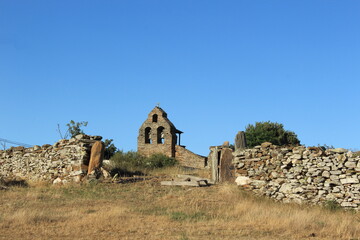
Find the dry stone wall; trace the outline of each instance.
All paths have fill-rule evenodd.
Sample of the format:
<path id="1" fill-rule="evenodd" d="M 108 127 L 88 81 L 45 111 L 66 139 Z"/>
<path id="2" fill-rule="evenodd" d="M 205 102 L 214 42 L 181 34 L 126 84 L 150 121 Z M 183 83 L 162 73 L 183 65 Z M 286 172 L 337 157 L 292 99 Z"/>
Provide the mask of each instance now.
<path id="1" fill-rule="evenodd" d="M 317 204 L 323 204 L 329 201 L 335 201 L 343 207 L 360 210 L 360 157 L 351 152 L 344 149 L 331 149 L 325 150 L 315 147 L 281 147 L 273 145 L 270 143 L 265 143 L 252 149 L 240 150 L 235 151 L 233 160 L 238 178 L 236 180 L 237 184 L 261 194 L 271 197 L 284 202 L 296 202 L 300 203 L 307 202 Z"/>
<path id="2" fill-rule="evenodd" d="M 55 179 L 60 180 L 64 182 L 69 181 L 80 181 L 83 176 L 87 173 L 91 150 L 91 146 L 98 140 L 102 140 L 100 136 L 95 136 L 79 135 L 74 138 L 68 140 L 66 139 L 61 140 L 52 145 L 46 144 L 42 146 L 35 146 L 30 148 L 18 147 L 14 147 L 0 152 L 0 177 L 6 179 L 21 179 L 35 181 L 52 181 Z"/>

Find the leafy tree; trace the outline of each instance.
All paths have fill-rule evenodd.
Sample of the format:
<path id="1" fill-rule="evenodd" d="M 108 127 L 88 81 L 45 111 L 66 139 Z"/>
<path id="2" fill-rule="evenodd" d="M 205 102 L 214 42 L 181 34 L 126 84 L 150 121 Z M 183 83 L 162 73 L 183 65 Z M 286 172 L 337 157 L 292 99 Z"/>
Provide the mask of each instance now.
<path id="1" fill-rule="evenodd" d="M 79 134 L 84 134 L 84 132 L 82 129 L 82 127 L 86 127 L 88 123 L 87 121 L 77 122 L 76 122 L 72 120 L 67 124 L 66 125 L 68 128 L 65 133 L 66 134 L 62 134 L 61 129 L 60 131 L 60 126 L 58 123 L 58 131 L 62 139 L 66 139 L 70 136 L 71 138 L 74 137 Z"/>
<path id="2" fill-rule="evenodd" d="M 105 139 L 104 142 L 105 147 L 104 156 L 105 159 L 110 159 L 118 150 L 113 143 L 112 144 L 113 139 Z"/>
<path id="3" fill-rule="evenodd" d="M 84 131 L 80 128 L 85 127 L 86 127 L 88 123 L 87 121 L 77 122 L 76 122 L 72 120 L 65 126 L 68 126 L 68 130 L 70 134 L 70 137 L 74 137 L 79 134 L 84 134 Z"/>
<path id="4" fill-rule="evenodd" d="M 276 123 L 268 121 L 266 122 L 256 122 L 255 125 L 250 124 L 246 127 L 245 134 L 248 147 L 253 147 L 259 145 L 264 142 L 270 142 L 273 144 L 281 146 L 282 145 L 299 145 L 300 142 L 295 133 L 284 129 L 283 124 Z"/>

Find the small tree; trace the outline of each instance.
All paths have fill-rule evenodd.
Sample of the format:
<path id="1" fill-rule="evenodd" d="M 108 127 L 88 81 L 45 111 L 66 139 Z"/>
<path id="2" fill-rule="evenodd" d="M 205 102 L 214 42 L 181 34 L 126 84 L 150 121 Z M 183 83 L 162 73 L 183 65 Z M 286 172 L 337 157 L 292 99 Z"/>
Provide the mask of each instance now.
<path id="1" fill-rule="evenodd" d="M 275 123 L 269 121 L 265 122 L 256 122 L 255 125 L 249 124 L 246 128 L 245 132 L 247 144 L 250 148 L 260 144 L 264 142 L 270 142 L 276 145 L 299 145 L 300 142 L 295 133 L 284 129 L 283 124 Z"/>
<path id="2" fill-rule="evenodd" d="M 70 123 L 67 124 L 69 133 L 70 133 L 70 137 L 75 137 L 75 136 L 80 134 L 84 134 L 84 131 L 80 128 L 82 127 L 86 127 L 88 123 L 87 121 L 77 122 L 76 122 L 72 120 L 71 119 Z"/>
<path id="3" fill-rule="evenodd" d="M 65 133 L 66 134 L 62 134 L 61 129 L 60 131 L 60 126 L 58 123 L 58 131 L 62 139 L 67 139 L 69 136 L 69 134 L 71 138 L 74 137 L 79 134 L 84 134 L 84 132 L 82 129 L 82 127 L 86 127 L 88 123 L 87 121 L 77 122 L 76 122 L 72 120 L 67 124 L 66 125 L 68 128 Z"/>
<path id="4" fill-rule="evenodd" d="M 105 147 L 104 156 L 105 159 L 110 159 L 118 150 L 114 144 L 112 143 L 113 139 L 105 139 L 104 142 Z"/>

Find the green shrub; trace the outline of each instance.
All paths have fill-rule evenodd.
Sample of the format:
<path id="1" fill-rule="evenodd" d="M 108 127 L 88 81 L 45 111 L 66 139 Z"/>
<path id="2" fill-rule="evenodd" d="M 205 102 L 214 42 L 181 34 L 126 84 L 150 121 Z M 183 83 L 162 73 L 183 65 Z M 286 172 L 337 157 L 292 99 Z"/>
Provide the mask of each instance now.
<path id="1" fill-rule="evenodd" d="M 117 174 L 121 176 L 128 175 L 141 175 L 144 171 L 153 169 L 167 167 L 176 165 L 177 161 L 173 158 L 168 157 L 162 154 L 155 154 L 149 157 L 145 157 L 133 151 L 126 152 L 118 151 L 110 158 L 110 163 L 108 168 L 112 176 L 113 175 Z"/>
<path id="2" fill-rule="evenodd" d="M 105 139 L 104 142 L 105 147 L 104 154 L 104 159 L 110 159 L 118 150 L 114 144 L 112 143 L 113 141 L 113 139 Z"/>
<path id="3" fill-rule="evenodd" d="M 323 206 L 326 208 L 324 209 L 327 209 L 331 211 L 337 211 L 341 209 L 342 209 L 339 203 L 334 200 L 329 200 L 325 202 Z"/>
<path id="4" fill-rule="evenodd" d="M 298 145 L 301 143 L 294 132 L 285 130 L 283 124 L 275 123 L 268 121 L 266 122 L 256 122 L 255 125 L 249 124 L 246 128 L 245 133 L 247 144 L 249 148 L 259 145 L 264 142 L 270 142 L 273 144 L 281 146 L 282 145 Z"/>
<path id="5" fill-rule="evenodd" d="M 145 158 L 144 165 L 143 167 L 146 168 L 150 168 L 150 169 L 167 167 L 176 165 L 177 162 L 175 158 L 168 157 L 162 154 L 154 154 L 147 158 Z"/>

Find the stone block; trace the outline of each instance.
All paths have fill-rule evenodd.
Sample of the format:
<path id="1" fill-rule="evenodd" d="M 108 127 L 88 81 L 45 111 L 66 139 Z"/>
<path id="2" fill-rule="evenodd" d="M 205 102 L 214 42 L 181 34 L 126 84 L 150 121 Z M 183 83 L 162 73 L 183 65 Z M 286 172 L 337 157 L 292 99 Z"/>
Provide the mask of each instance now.
<path id="1" fill-rule="evenodd" d="M 88 170 L 88 174 L 90 174 L 94 171 L 98 170 L 102 166 L 102 162 L 104 157 L 104 152 L 105 148 L 104 143 L 100 141 L 96 141 L 92 147 L 91 149 L 91 153 L 89 165 Z"/>
<path id="2" fill-rule="evenodd" d="M 271 146 L 273 144 L 269 142 L 265 142 L 261 144 L 261 148 L 267 148 Z"/>
<path id="3" fill-rule="evenodd" d="M 344 164 L 346 168 L 354 169 L 356 166 L 356 162 L 348 161 Z"/>
<path id="4" fill-rule="evenodd" d="M 292 193 L 292 190 L 293 188 L 291 184 L 284 183 L 279 190 L 279 192 L 281 192 L 287 194 Z"/>
<path id="5" fill-rule="evenodd" d="M 352 184 L 356 183 L 355 184 L 359 183 L 359 179 L 355 178 L 346 178 L 344 179 L 340 179 L 341 184 Z"/>
<path id="6" fill-rule="evenodd" d="M 251 179 L 247 177 L 243 176 L 238 176 L 235 181 L 236 184 L 240 186 L 247 185 L 251 183 Z"/>
<path id="7" fill-rule="evenodd" d="M 246 139 L 245 132 L 241 131 L 239 131 L 236 136 L 235 139 L 235 150 L 241 149 L 245 149 L 247 145 L 246 143 Z"/>

